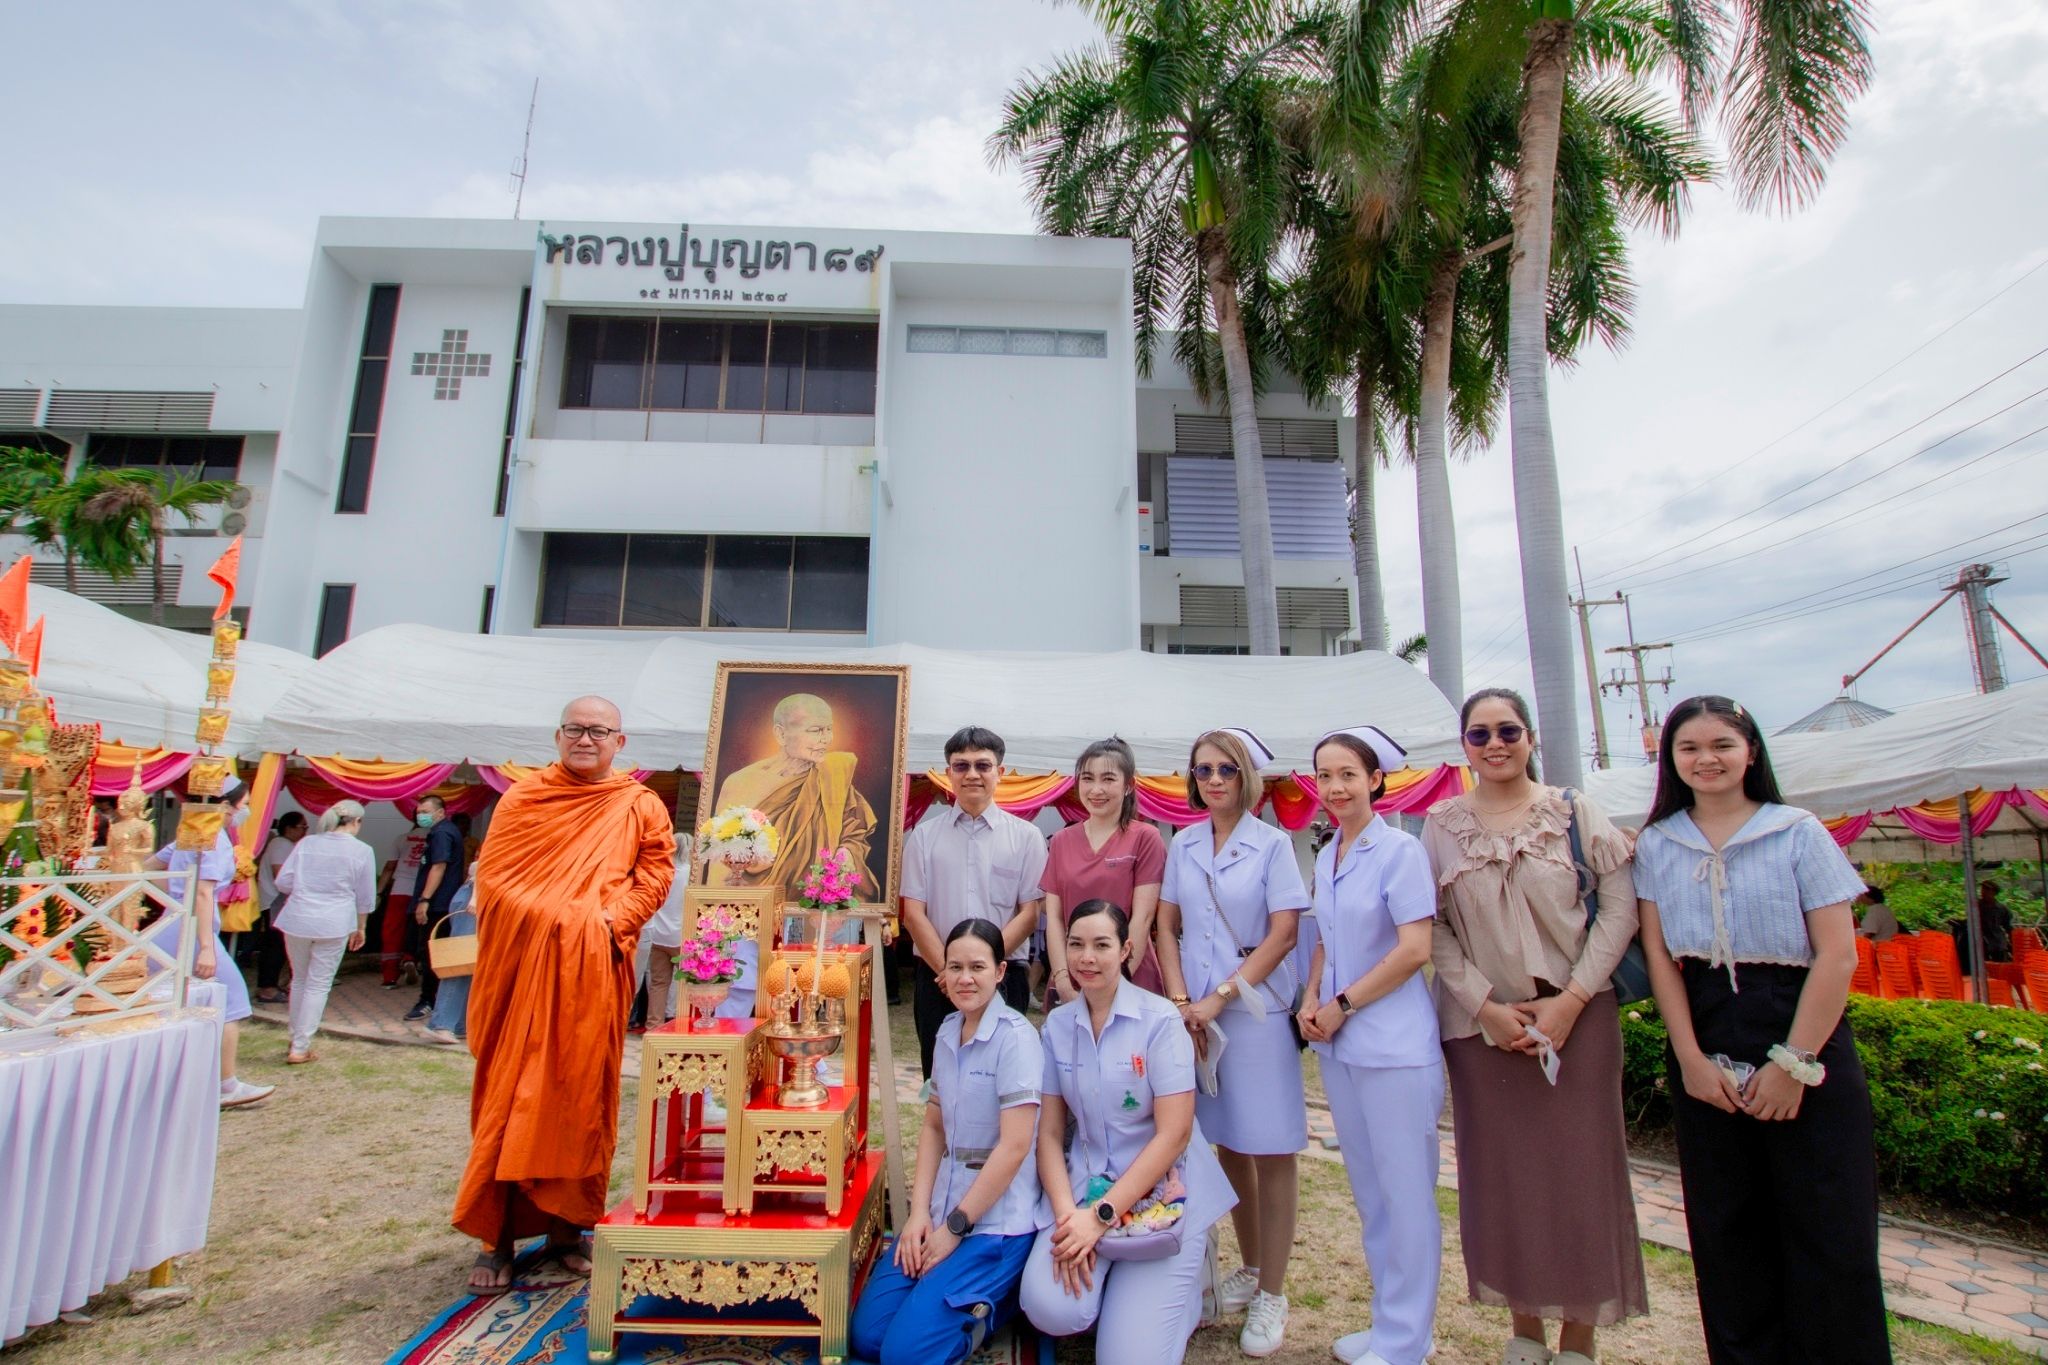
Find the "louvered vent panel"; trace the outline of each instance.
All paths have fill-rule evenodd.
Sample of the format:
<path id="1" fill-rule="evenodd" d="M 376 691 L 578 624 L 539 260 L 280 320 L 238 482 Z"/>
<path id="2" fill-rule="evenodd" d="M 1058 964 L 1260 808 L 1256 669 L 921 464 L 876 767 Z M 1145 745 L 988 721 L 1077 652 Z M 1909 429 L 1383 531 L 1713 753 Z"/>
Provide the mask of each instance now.
<path id="1" fill-rule="evenodd" d="M 214 392 L 162 392 L 62 390 L 50 394 L 46 425 L 55 428 L 82 427 L 96 430 L 130 432 L 204 432 L 210 430 Z"/>
<path id="2" fill-rule="evenodd" d="M 1347 559 L 1350 555 L 1347 507 L 1342 466 L 1331 462 L 1277 459 L 1264 461 L 1275 559 Z M 1167 513 L 1170 555 L 1233 558 L 1239 554 L 1235 466 L 1230 459 L 1174 456 L 1168 459 Z"/>
<path id="3" fill-rule="evenodd" d="M 1288 629 L 1348 630 L 1350 624 L 1348 591 L 1340 587 L 1281 587 L 1275 591 L 1280 628 Z M 1180 626 L 1248 629 L 1245 589 L 1236 586 L 1182 585 L 1180 589 Z"/>
<path id="4" fill-rule="evenodd" d="M 1333 418 L 1258 418 L 1262 457 L 1337 461 L 1340 455 L 1337 424 Z M 1228 417 L 1178 412 L 1175 416 L 1175 452 L 1183 454 L 1231 454 L 1235 450 Z"/>
<path id="5" fill-rule="evenodd" d="M 25 389 L 0 389 L 0 427 L 20 429 L 32 426 L 36 416 L 40 390 L 29 388 Z"/>
<path id="6" fill-rule="evenodd" d="M 147 605 L 151 603 L 153 586 L 151 571 L 146 566 L 125 580 L 117 581 L 102 572 L 79 568 L 76 577 L 79 596 L 104 605 Z M 66 589 L 66 572 L 62 562 L 38 562 L 31 566 L 31 581 L 36 585 L 59 589 Z M 175 604 L 181 584 L 183 564 L 168 561 L 164 566 L 165 602 Z"/>

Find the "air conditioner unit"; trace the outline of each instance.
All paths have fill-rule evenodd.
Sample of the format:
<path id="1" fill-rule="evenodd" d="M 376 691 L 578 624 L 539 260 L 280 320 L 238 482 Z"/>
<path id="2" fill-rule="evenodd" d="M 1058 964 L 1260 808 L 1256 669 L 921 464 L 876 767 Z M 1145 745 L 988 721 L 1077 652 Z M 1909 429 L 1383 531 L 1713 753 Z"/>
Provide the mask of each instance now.
<path id="1" fill-rule="evenodd" d="M 253 495 L 252 491 L 246 484 L 236 484 L 227 499 L 227 506 L 233 509 L 240 510 L 245 509 L 250 505 Z"/>
<path id="2" fill-rule="evenodd" d="M 242 512 L 230 512 L 222 517 L 219 528 L 221 534 L 229 536 L 240 535 L 247 529 L 248 518 Z"/>

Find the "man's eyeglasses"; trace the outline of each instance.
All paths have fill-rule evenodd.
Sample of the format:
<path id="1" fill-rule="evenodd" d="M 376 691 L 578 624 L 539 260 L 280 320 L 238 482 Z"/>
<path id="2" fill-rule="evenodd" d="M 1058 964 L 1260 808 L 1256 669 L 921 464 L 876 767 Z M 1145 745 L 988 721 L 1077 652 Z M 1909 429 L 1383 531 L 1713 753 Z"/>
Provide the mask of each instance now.
<path id="1" fill-rule="evenodd" d="M 1496 735 L 1504 745 L 1512 745 L 1521 741 L 1527 732 L 1524 726 L 1510 723 L 1497 726 L 1475 725 L 1465 730 L 1463 736 L 1465 743 L 1473 748 L 1484 748 Z"/>
<path id="2" fill-rule="evenodd" d="M 1218 777 L 1227 781 L 1238 777 L 1241 771 L 1237 765 L 1228 762 L 1217 764 L 1204 763 L 1195 765 L 1192 770 L 1194 776 L 1201 781 L 1209 781 Z"/>
<path id="3" fill-rule="evenodd" d="M 997 766 L 994 761 L 985 759 L 976 761 L 954 760 L 947 765 L 952 774 L 963 776 L 971 774 L 987 775 L 993 773 Z"/>
<path id="4" fill-rule="evenodd" d="M 618 729 L 602 726 L 566 725 L 559 726 L 559 734 L 572 741 L 587 738 L 594 742 L 601 743 L 620 733 Z"/>

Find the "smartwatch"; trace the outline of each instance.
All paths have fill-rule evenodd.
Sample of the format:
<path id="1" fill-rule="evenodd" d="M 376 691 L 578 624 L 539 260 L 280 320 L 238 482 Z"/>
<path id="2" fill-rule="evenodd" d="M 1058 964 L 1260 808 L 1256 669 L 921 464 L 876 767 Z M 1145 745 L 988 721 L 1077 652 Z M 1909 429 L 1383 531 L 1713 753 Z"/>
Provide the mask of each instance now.
<path id="1" fill-rule="evenodd" d="M 952 1235 L 963 1238 L 971 1232 L 974 1225 L 961 1208 L 957 1206 L 946 1215 L 945 1226 Z"/>
<path id="2" fill-rule="evenodd" d="M 1334 998 L 1345 1016 L 1349 1016 L 1356 1012 L 1357 1007 L 1349 998 L 1347 992 L 1339 991 Z"/>
<path id="3" fill-rule="evenodd" d="M 1108 1228 L 1112 1227 L 1116 1224 L 1118 1216 L 1112 1204 L 1108 1200 L 1104 1200 L 1095 1206 L 1094 1211 L 1096 1217 L 1103 1227 Z"/>

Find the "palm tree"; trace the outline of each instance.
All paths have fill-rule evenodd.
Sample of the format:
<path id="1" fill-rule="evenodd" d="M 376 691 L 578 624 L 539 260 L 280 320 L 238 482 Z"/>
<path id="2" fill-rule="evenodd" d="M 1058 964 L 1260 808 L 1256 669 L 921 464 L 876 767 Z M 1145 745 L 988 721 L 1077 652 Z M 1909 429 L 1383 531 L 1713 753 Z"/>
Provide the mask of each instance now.
<path id="1" fill-rule="evenodd" d="M 230 481 L 208 480 L 180 471 L 149 468 L 124 468 L 101 471 L 104 483 L 78 506 L 75 542 L 83 556 L 117 579 L 127 578 L 147 562 L 152 573 L 152 622 L 161 625 L 164 617 L 165 596 L 163 547 L 169 517 L 176 514 L 192 525 L 206 510 L 226 504 L 237 486 Z"/>
<path id="2" fill-rule="evenodd" d="M 1108 47 L 1071 55 L 1043 72 L 1030 74 L 1009 94 L 988 150 L 994 163 L 1022 165 L 1042 228 L 1057 235 L 1127 236 L 1133 243 L 1134 322 L 1140 365 L 1148 369 L 1159 322 L 1171 314 L 1177 321 L 1176 352 L 1205 398 L 1220 367 L 1231 425 L 1251 653 L 1280 653 L 1270 517 L 1255 407 L 1255 357 L 1273 326 L 1268 267 L 1286 232 L 1300 176 L 1276 122 L 1286 103 L 1316 80 L 1316 54 L 1328 40 L 1338 10 L 1327 3 L 1284 9 L 1262 0 L 1075 0 L 1106 32 Z"/>
<path id="3" fill-rule="evenodd" d="M 1407 638 L 1393 651 L 1396 657 L 1411 665 L 1427 657 L 1430 651 L 1429 643 L 1426 633 L 1418 633 Z"/>
<path id="4" fill-rule="evenodd" d="M 100 560 L 95 536 L 81 524 L 82 508 L 115 480 L 117 472 L 88 462 L 69 472 L 65 457 L 36 449 L 0 447 L 0 532 L 22 533 L 38 548 L 62 553 L 66 591 L 78 593 L 78 569 L 82 561 L 88 568 L 110 572 L 113 566 Z"/>
<path id="5" fill-rule="evenodd" d="M 1530 658 L 1549 781 L 1572 785 L 1581 775 L 1562 511 L 1547 398 L 1548 294 L 1567 88 L 1573 77 L 1655 67 L 1674 78 L 1687 119 L 1699 121 L 1717 102 L 1739 195 L 1746 206 L 1797 207 L 1816 193 L 1847 130 L 1847 104 L 1867 86 L 1871 73 L 1866 0 L 1666 0 L 1654 24 L 1612 24 L 1609 0 L 1466 0 L 1494 22 L 1508 22 L 1524 31 L 1517 169 L 1514 184 L 1508 356 L 1513 479 Z"/>

